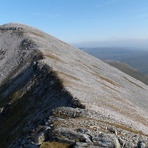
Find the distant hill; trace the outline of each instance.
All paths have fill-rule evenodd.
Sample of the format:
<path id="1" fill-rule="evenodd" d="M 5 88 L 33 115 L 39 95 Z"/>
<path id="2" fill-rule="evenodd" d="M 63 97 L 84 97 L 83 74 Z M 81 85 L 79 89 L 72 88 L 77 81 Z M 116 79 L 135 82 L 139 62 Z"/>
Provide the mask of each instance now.
<path id="1" fill-rule="evenodd" d="M 136 50 L 124 48 L 103 48 L 99 47 L 97 48 L 79 48 L 82 50 L 102 60 L 112 60 L 119 61 L 123 63 L 125 63 L 131 66 L 139 71 L 143 74 L 148 75 L 148 51 L 142 50 Z"/>
<path id="2" fill-rule="evenodd" d="M 139 80 L 148 85 L 148 76 L 146 75 L 144 75 L 139 72 L 138 71 L 127 64 L 119 62 L 120 61 L 107 60 L 103 61 L 114 67 L 118 69 L 131 76 Z"/>

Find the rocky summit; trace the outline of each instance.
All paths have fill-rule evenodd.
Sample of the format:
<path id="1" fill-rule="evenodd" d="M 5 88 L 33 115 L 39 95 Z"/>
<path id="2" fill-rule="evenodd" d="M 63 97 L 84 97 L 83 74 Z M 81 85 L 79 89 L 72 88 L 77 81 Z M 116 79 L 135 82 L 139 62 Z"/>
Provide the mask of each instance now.
<path id="1" fill-rule="evenodd" d="M 128 75 L 112 67 L 98 59 L 83 52 L 33 27 L 21 24 L 13 23 L 0 26 L 0 148 L 58 148 L 56 147 L 64 148 L 70 147 L 75 148 L 81 148 L 85 147 L 92 148 L 144 148 L 148 147 L 148 86 Z"/>

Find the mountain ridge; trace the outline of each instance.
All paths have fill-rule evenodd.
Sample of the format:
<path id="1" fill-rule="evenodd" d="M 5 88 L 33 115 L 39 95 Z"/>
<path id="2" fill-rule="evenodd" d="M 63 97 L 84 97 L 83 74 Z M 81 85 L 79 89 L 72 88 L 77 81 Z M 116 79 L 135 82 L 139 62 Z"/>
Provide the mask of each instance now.
<path id="1" fill-rule="evenodd" d="M 0 88 L 0 96 L 1 120 L 3 123 L 0 128 L 4 130 L 0 136 L 4 138 L 3 146 L 17 147 L 19 143 L 22 144 L 24 139 L 28 136 L 30 131 L 33 135 L 33 131 L 40 125 L 45 125 L 47 124 L 51 114 L 55 115 L 53 116 L 62 118 L 59 124 L 62 124 L 63 119 L 67 121 L 67 117 L 64 112 L 73 112 L 69 115 L 69 118 L 77 115 L 72 115 L 74 111 L 80 117 L 82 116 L 85 122 L 87 118 L 93 118 L 92 121 L 97 118 L 97 122 L 114 126 L 135 133 L 146 136 L 148 132 L 148 111 L 147 106 L 148 86 L 137 80 L 108 65 L 100 60 L 81 51 L 37 29 L 25 25 L 12 23 L 6 25 L 0 26 L 0 38 L 1 52 L 0 57 L 1 61 L 0 66 L 1 75 L 0 80 L 1 87 Z M 50 119 L 50 123 L 52 121 L 54 126 L 58 128 L 57 133 L 61 133 L 66 137 L 64 129 L 58 129 L 62 125 L 54 125 L 56 120 L 57 119 Z M 63 140 L 53 131 L 54 135 L 58 141 Z M 6 136 L 6 140 L 4 134 L 11 132 L 10 136 Z M 56 108 L 65 106 L 70 108 L 60 108 L 60 111 Z M 69 120 L 79 125 L 77 120 Z M 50 130 L 43 130 L 42 134 Z M 25 142 L 29 145 L 29 139 Z M 80 134 L 82 139 L 87 140 Z M 36 146 L 40 145 L 43 143 L 35 144 Z M 68 131 L 72 134 L 75 131 Z M 62 111 L 64 115 L 58 113 Z M 100 114 L 96 117 L 94 116 L 98 113 Z M 99 117 L 103 120 L 98 121 Z M 70 143 L 74 145 L 75 141 Z M 110 144 L 115 145 L 112 141 Z M 56 110 L 52 112 L 53 108 Z M 84 111 L 83 115 L 80 113 Z M 138 99 L 141 98 L 142 102 Z M 72 108 L 76 108 L 75 111 Z M 6 143 L 8 140 L 8 145 Z"/>

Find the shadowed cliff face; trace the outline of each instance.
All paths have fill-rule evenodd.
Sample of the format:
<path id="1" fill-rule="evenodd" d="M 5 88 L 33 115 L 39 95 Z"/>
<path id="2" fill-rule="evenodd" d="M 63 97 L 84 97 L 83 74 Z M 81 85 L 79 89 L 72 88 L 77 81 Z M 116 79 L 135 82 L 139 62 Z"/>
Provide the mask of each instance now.
<path id="1" fill-rule="evenodd" d="M 114 147 L 118 144 L 110 141 L 119 141 L 121 145 L 128 143 L 127 140 L 123 141 L 122 134 L 116 134 L 124 130 L 127 135 L 125 139 L 131 136 L 138 135 L 142 136 L 142 140 L 146 140 L 146 135 L 148 132 L 148 99 L 148 86 L 108 65 L 101 61 L 53 37 L 39 30 L 29 26 L 20 24 L 7 24 L 0 27 L 0 111 L 0 144 L 3 147 L 34 146 L 38 147 L 45 141 L 55 141 L 68 143 L 74 146 L 78 141 L 88 143 L 91 145 L 104 146 L 99 143 L 94 143 L 95 139 L 93 140 L 95 133 L 94 129 L 89 126 L 98 126 L 96 133 L 98 136 L 100 132 L 110 135 L 103 136 L 104 140 L 110 144 L 105 147 Z M 87 137 L 88 132 L 82 132 L 82 129 L 90 129 L 89 133 L 92 137 Z M 114 132 L 110 132 L 106 127 L 114 128 Z M 138 141 L 136 139 L 134 145 L 137 145 Z M 79 126 L 81 130 L 77 130 Z M 56 108 L 59 108 L 57 113 Z"/>
<path id="2" fill-rule="evenodd" d="M 20 134 L 24 134 L 29 133 L 29 131 L 38 126 L 41 125 L 48 119 L 52 109 L 62 106 L 68 106 L 84 108 L 81 104 L 79 104 L 77 100 L 74 100 L 72 95 L 64 89 L 63 85 L 61 80 L 59 80 L 55 72 L 53 72 L 50 68 L 44 65 L 37 63 L 36 64 L 32 64 L 24 71 L 17 76 L 12 79 L 8 80 L 7 83 L 3 84 L 0 88 L 0 93 L 1 99 L 0 103 L 2 111 L 0 120 L 2 124 L 0 126 L 1 130 L 0 137 L 2 144 L 10 143 Z M 24 129 L 25 133 L 21 131 Z"/>

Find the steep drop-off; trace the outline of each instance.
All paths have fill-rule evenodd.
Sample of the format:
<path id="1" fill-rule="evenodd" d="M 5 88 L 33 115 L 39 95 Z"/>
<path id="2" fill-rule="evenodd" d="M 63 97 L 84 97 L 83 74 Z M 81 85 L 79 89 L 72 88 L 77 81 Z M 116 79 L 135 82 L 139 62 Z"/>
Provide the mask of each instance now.
<path id="1" fill-rule="evenodd" d="M 147 145 L 148 123 L 148 86 L 101 61 L 53 37 L 37 29 L 26 25 L 10 23 L 5 25 L 0 26 L 0 124 L 0 145 L 3 147 L 51 147 L 51 145 L 61 145 L 61 147 L 91 147 L 130 147 L 142 145 Z"/>

